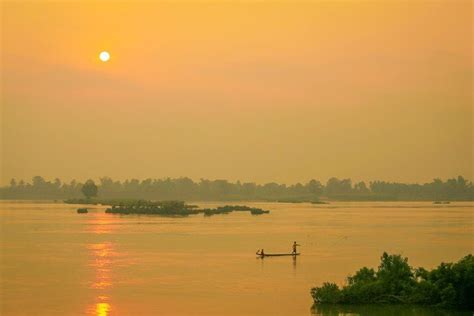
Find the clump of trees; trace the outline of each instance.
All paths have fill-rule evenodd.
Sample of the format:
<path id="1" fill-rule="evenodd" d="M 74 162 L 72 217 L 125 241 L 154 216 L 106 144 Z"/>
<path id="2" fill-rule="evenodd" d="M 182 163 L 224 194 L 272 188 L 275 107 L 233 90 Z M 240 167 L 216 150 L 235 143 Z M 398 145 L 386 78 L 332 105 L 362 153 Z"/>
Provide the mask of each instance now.
<path id="1" fill-rule="evenodd" d="M 227 214 L 234 211 L 247 211 L 254 215 L 259 215 L 269 213 L 269 211 L 258 208 L 253 208 L 248 206 L 232 205 L 221 206 L 216 208 L 199 209 L 196 205 L 189 205 L 182 201 L 154 201 L 138 200 L 134 201 L 130 200 L 113 204 L 104 212 L 114 214 L 122 214 L 126 215 L 131 214 L 154 215 L 177 216 L 185 216 L 202 213 L 206 216 L 210 216 L 218 214 Z"/>
<path id="2" fill-rule="evenodd" d="M 98 188 L 94 182 L 94 181 L 89 179 L 89 180 L 85 181 L 87 182 L 82 186 L 81 191 L 87 199 L 91 199 L 93 197 L 97 197 L 98 192 Z"/>
<path id="3" fill-rule="evenodd" d="M 390 255 L 383 252 L 380 265 L 376 271 L 371 268 L 363 267 L 352 276 L 347 277 L 347 284 L 341 288 L 336 283 L 325 283 L 320 287 L 311 288 L 311 295 L 316 303 L 341 304 L 362 304 L 385 303 L 432 305 L 448 308 L 474 309 L 474 258 L 471 254 L 463 258 L 456 263 L 442 263 L 436 268 L 430 271 L 423 268 L 414 269 L 408 263 L 408 259 L 398 255 Z"/>
<path id="4" fill-rule="evenodd" d="M 157 215 L 168 215 L 185 216 L 198 213 L 194 206 L 190 206 L 186 205 L 184 201 L 158 201 L 158 202 L 142 200 L 133 201 L 121 202 L 119 204 L 113 205 L 105 211 L 106 213 L 119 214 L 125 214 L 123 215 L 132 214 Z"/>
<path id="5" fill-rule="evenodd" d="M 102 199 L 121 199 L 172 200 L 256 200 L 289 202 L 293 203 L 302 202 L 322 203 L 320 199 L 325 198 L 332 200 L 427 200 L 435 201 L 465 200 L 474 200 L 474 187 L 472 183 L 461 176 L 444 181 L 435 178 L 431 183 L 419 184 L 408 184 L 380 181 L 352 183 L 351 179 L 343 179 L 331 178 L 324 184 L 317 180 L 311 180 L 306 183 L 298 183 L 290 185 L 274 183 L 258 184 L 251 182 L 243 183 L 239 181 L 232 183 L 225 180 L 212 180 L 202 179 L 197 182 L 185 177 L 181 178 L 149 179 L 141 180 L 135 179 L 119 181 L 106 177 L 102 177 L 97 185 L 90 179 L 85 183 L 81 183 L 74 180 L 68 183 L 63 182 L 59 179 L 48 181 L 39 176 L 35 176 L 30 183 L 13 179 L 8 187 L 0 187 L 0 198 L 7 199 L 79 199 L 84 194 L 89 200 L 96 195 L 99 190 Z"/>
<path id="6" fill-rule="evenodd" d="M 221 206 L 214 208 L 199 209 L 198 211 L 204 213 L 204 215 L 209 216 L 217 214 L 225 214 L 236 211 L 247 211 L 254 215 L 268 214 L 270 211 L 258 208 L 246 206 L 236 205 L 224 205 L 226 206 Z"/>

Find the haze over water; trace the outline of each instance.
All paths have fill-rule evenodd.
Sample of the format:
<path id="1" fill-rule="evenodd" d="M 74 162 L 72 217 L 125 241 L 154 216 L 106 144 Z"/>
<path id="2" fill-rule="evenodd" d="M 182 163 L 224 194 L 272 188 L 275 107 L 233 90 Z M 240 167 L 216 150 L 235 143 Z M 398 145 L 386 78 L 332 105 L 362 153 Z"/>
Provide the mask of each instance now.
<path id="1" fill-rule="evenodd" d="M 404 182 L 426 182 L 438 177 L 445 179 L 460 175 L 473 180 L 472 158 L 472 1 L 459 0 L 431 1 L 200 1 L 2 1 L 2 99 L 2 128 L 0 185 L 6 185 L 12 178 L 28 180 L 37 175 L 69 181 L 109 176 L 115 179 L 179 177 L 286 183 L 305 182 L 313 178 L 325 181 L 331 177 Z M 98 57 L 101 51 L 110 52 L 110 61 L 102 62 Z"/>
<path id="2" fill-rule="evenodd" d="M 279 1 L 232 0 L 114 1 L 6 1 L 0 1 L 0 199 L 20 199 L 24 202 L 0 200 L 0 315 L 81 315 L 94 316 L 135 315 L 364 315 L 443 316 L 457 313 L 398 306 L 312 308 L 311 288 L 327 281 L 343 285 L 347 276 L 363 266 L 376 267 L 383 251 L 408 257 L 412 266 L 432 268 L 443 262 L 453 262 L 474 251 L 474 204 L 460 201 L 473 200 L 473 2 L 469 0 Z M 29 201 L 95 197 L 99 199 L 202 200 L 230 200 L 272 211 L 257 217 L 242 212 L 206 217 L 121 216 L 104 213 L 105 207 L 93 206 L 88 214 L 75 213 L 82 205 Z M 311 204 L 249 203 L 244 201 L 320 201 L 333 200 L 424 200 L 433 202 L 332 202 L 328 205 Z M 294 240 L 301 244 L 301 257 L 256 258 L 255 251 L 264 247 L 266 253 L 290 252 Z M 145 211 L 166 212 L 180 203 L 146 204 Z M 451 306 L 453 287 L 447 281 L 445 289 L 434 285 L 447 305 Z M 196 202 L 202 207 L 218 205 Z M 145 204 L 134 201 L 129 207 Z"/>
<path id="3" fill-rule="evenodd" d="M 1 229 L 1 296 L 0 314 L 5 315 L 182 315 L 310 315 L 312 303 L 310 288 L 329 280 L 343 285 L 346 276 L 363 266 L 376 267 L 383 251 L 404 254 L 412 266 L 431 268 L 442 262 L 456 261 L 473 250 L 473 204 L 466 202 L 455 202 L 448 205 L 434 205 L 428 202 L 334 202 L 328 205 L 269 203 L 249 203 L 245 204 L 271 210 L 270 214 L 255 216 L 239 212 L 209 217 L 199 215 L 180 218 L 153 216 L 124 216 L 105 214 L 103 207 L 94 207 L 89 214 L 78 215 L 74 204 L 0 201 Z M 294 239 L 301 244 L 301 256 L 295 259 L 288 257 L 258 259 L 254 254 L 259 247 L 268 252 L 289 252 Z M 418 309 L 405 315 L 458 315 L 454 313 Z M 392 310 L 378 308 L 372 315 L 386 315 Z M 201 206 L 216 206 L 224 203 L 197 203 Z M 320 310 L 321 315 L 331 315 Z"/>

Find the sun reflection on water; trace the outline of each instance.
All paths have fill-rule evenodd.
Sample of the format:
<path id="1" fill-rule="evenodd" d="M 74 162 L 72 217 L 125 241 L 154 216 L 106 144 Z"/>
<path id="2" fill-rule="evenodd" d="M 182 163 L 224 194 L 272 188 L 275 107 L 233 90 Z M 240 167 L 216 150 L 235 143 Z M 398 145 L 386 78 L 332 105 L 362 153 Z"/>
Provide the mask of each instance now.
<path id="1" fill-rule="evenodd" d="M 108 316 L 112 308 L 109 298 L 106 294 L 113 287 L 112 268 L 114 263 L 114 259 L 119 254 L 115 251 L 113 242 L 107 241 L 101 241 L 96 243 L 91 243 L 86 246 L 91 256 L 89 266 L 92 267 L 95 273 L 95 277 L 89 284 L 89 288 L 96 291 L 96 301 L 94 305 L 90 306 L 89 311 L 89 315 L 102 316 Z M 110 217 L 103 213 L 94 213 L 90 221 L 90 231 L 97 236 L 99 235 L 108 234 L 112 232 L 113 225 L 111 225 Z"/>
<path id="2" fill-rule="evenodd" d="M 107 316 L 109 311 L 111 310 L 110 304 L 104 302 L 102 303 L 97 303 L 96 306 L 96 315 L 99 316 Z"/>
<path id="3" fill-rule="evenodd" d="M 100 235 L 104 234 L 108 234 L 112 233 L 115 227 L 115 223 L 114 218 L 108 215 L 109 214 L 102 213 L 96 212 L 98 213 L 91 213 L 90 219 L 88 222 L 89 226 L 88 231 L 92 233 Z"/>
<path id="4" fill-rule="evenodd" d="M 93 255 L 93 258 L 90 266 L 94 267 L 96 277 L 92 283 L 91 282 L 91 287 L 95 289 L 106 289 L 112 286 L 111 270 L 112 262 L 112 257 L 117 255 L 113 248 L 113 244 L 109 242 L 103 242 L 105 243 L 100 243 L 88 245 L 87 247 Z"/>

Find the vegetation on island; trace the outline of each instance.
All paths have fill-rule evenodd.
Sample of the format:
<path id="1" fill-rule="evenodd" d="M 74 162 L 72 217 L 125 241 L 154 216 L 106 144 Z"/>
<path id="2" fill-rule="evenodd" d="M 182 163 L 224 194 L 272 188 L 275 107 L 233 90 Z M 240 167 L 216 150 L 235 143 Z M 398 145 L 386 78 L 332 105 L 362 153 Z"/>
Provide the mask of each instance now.
<path id="1" fill-rule="evenodd" d="M 403 304 L 414 304 L 461 309 L 474 309 L 474 258 L 471 254 L 463 258 L 456 263 L 442 263 L 436 268 L 430 271 L 423 268 L 414 269 L 408 263 L 408 259 L 398 255 L 391 255 L 383 253 L 380 264 L 376 272 L 373 268 L 363 267 L 353 275 L 347 278 L 347 285 L 340 288 L 336 283 L 325 283 L 320 287 L 311 288 L 311 294 L 316 304 L 376 304 L 380 303 Z"/>
<path id="2" fill-rule="evenodd" d="M 187 205 L 182 201 L 156 201 L 137 200 L 135 201 L 129 201 L 111 205 L 111 207 L 106 209 L 105 213 L 118 214 L 138 214 L 161 215 L 172 215 L 185 216 L 198 213 L 194 205 Z"/>
<path id="3" fill-rule="evenodd" d="M 145 200 L 123 199 L 108 200 L 106 199 L 91 199 L 98 196 L 98 188 L 92 180 L 88 180 L 81 190 L 86 197 L 85 199 L 71 199 L 63 201 L 69 204 L 75 204 L 110 205 L 111 207 L 106 209 L 105 213 L 118 214 L 138 214 L 153 215 L 176 216 L 185 216 L 202 213 L 206 216 L 210 216 L 218 214 L 227 214 L 234 211 L 247 211 L 254 215 L 259 215 L 269 213 L 269 211 L 253 207 L 237 205 L 227 205 L 214 208 L 208 208 L 200 209 L 195 205 L 191 205 L 187 204 L 183 201 L 153 201 Z M 88 213 L 87 208 L 78 208 L 77 213 Z"/>
<path id="4" fill-rule="evenodd" d="M 217 214 L 226 214 L 235 211 L 247 211 L 251 213 L 253 215 L 259 215 L 269 213 L 270 211 L 258 208 L 246 206 L 236 205 L 224 205 L 226 206 L 221 206 L 214 208 L 198 209 L 199 212 L 203 212 L 205 216 L 209 216 Z"/>
<path id="5" fill-rule="evenodd" d="M 326 201 L 316 200 L 296 199 L 292 199 L 288 198 L 290 199 L 282 199 L 276 200 L 276 202 L 281 203 L 303 203 L 320 204 L 328 204 L 330 203 Z"/>
<path id="6" fill-rule="evenodd" d="M 130 201 L 113 205 L 105 211 L 106 213 L 117 214 L 135 214 L 154 215 L 177 216 L 185 216 L 202 213 L 207 216 L 210 216 L 218 214 L 227 214 L 236 211 L 248 211 L 253 215 L 257 215 L 269 213 L 269 211 L 257 208 L 247 207 L 249 206 L 231 205 L 222 206 L 215 208 L 210 208 L 200 209 L 195 205 L 189 205 L 182 201 L 154 201 L 138 200 L 136 201 Z"/>
<path id="7" fill-rule="evenodd" d="M 311 204 L 331 204 L 327 201 L 322 201 L 319 200 L 315 201 L 310 201 Z"/>
<path id="8" fill-rule="evenodd" d="M 83 214 L 88 213 L 88 209 L 86 208 L 78 208 L 77 211 L 78 214 Z"/>
<path id="9" fill-rule="evenodd" d="M 353 183 L 350 179 L 343 179 L 331 178 L 324 184 L 314 179 L 304 183 L 298 183 L 290 185 L 274 183 L 258 184 L 251 182 L 243 183 L 239 181 L 232 183 L 225 180 L 210 180 L 202 179 L 196 182 L 187 177 L 182 178 L 148 179 L 142 180 L 134 179 L 123 181 L 114 180 L 108 177 L 102 177 L 96 185 L 92 180 L 82 183 L 73 180 L 67 183 L 60 180 L 48 181 L 38 175 L 29 183 L 19 180 L 12 179 L 9 186 L 0 187 L 0 199 L 80 199 L 84 193 L 87 200 L 96 196 L 95 185 L 100 193 L 102 199 L 124 199 L 164 200 L 237 201 L 274 201 L 323 203 L 327 200 L 378 201 L 414 200 L 435 201 L 474 201 L 474 187 L 472 183 L 461 176 L 444 181 L 440 179 L 434 179 L 431 183 L 419 184 L 409 184 L 379 181 Z"/>

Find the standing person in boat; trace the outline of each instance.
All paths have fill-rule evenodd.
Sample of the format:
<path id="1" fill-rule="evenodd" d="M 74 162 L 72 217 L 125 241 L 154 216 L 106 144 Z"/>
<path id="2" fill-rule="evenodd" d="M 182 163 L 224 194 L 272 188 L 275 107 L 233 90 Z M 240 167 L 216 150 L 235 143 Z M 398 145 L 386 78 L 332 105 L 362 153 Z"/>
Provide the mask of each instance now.
<path id="1" fill-rule="evenodd" d="M 294 242 L 292 248 L 293 249 L 292 254 L 295 254 L 293 255 L 297 254 L 297 246 L 301 246 L 295 241 Z"/>
<path id="2" fill-rule="evenodd" d="M 264 249 L 259 250 L 261 249 L 259 249 L 256 253 L 258 255 L 263 257 L 264 255 Z"/>

